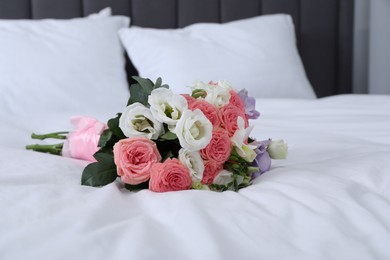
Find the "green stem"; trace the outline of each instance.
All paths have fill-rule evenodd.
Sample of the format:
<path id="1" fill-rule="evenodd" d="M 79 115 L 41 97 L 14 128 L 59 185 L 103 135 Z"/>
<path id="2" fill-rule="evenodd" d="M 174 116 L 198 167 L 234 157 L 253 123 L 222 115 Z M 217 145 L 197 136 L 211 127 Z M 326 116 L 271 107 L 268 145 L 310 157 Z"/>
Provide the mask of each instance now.
<path id="1" fill-rule="evenodd" d="M 31 137 L 32 139 L 36 139 L 43 140 L 47 138 L 60 139 L 67 139 L 66 134 L 70 133 L 68 132 L 53 132 L 55 133 L 51 133 L 39 135 L 34 133 L 32 133 Z"/>
<path id="2" fill-rule="evenodd" d="M 27 150 L 31 150 L 39 152 L 48 153 L 56 155 L 61 155 L 62 150 L 63 146 L 63 143 L 58 143 L 60 144 L 46 145 L 42 145 L 38 144 L 28 145 L 25 147 Z"/>

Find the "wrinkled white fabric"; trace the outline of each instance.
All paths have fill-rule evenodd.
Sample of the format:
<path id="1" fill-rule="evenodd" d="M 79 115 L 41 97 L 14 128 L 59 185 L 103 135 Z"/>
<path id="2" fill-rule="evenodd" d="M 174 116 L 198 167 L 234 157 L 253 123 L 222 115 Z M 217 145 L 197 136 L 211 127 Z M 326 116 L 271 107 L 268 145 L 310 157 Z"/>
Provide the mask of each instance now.
<path id="1" fill-rule="evenodd" d="M 85 163 L 81 161 L 23 150 L 23 145 L 30 143 L 29 134 L 35 130 L 62 130 L 68 123 L 67 115 L 57 115 L 42 114 L 29 121 L 24 121 L 19 117 L 7 116 L 6 111 L 1 111 L 0 152 L 0 259 L 225 259 L 389 259 L 390 252 L 390 96 L 372 96 L 344 95 L 315 100 L 263 99 L 257 101 L 257 108 L 261 113 L 260 120 L 250 122 L 256 125 L 251 135 L 258 139 L 283 138 L 289 145 L 289 155 L 286 160 L 274 161 L 271 170 L 257 178 L 253 185 L 238 192 L 183 191 L 159 194 L 146 190 L 136 193 L 127 191 L 117 182 L 101 188 L 80 186 L 81 173 Z M 95 116 L 102 120 L 107 119 L 103 107 Z"/>

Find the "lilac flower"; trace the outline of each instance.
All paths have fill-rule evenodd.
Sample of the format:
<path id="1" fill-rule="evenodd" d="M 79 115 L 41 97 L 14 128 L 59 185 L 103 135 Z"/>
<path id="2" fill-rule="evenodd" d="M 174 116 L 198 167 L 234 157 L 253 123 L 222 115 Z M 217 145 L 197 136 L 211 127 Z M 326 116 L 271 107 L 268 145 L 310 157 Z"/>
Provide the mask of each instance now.
<path id="1" fill-rule="evenodd" d="M 271 159 L 266 149 L 269 144 L 271 143 L 271 139 L 260 141 L 255 141 L 251 144 L 258 146 L 255 150 L 255 151 L 257 155 L 252 165 L 259 168 L 259 172 L 253 173 L 252 178 L 256 178 L 257 177 L 263 173 L 269 170 L 271 166 Z"/>
<path id="2" fill-rule="evenodd" d="M 249 119 L 257 119 L 260 115 L 260 113 L 255 109 L 256 101 L 254 97 L 249 97 L 248 95 L 248 91 L 245 89 L 243 89 L 239 91 L 238 94 L 244 103 L 245 105 L 245 112 L 247 115 Z"/>

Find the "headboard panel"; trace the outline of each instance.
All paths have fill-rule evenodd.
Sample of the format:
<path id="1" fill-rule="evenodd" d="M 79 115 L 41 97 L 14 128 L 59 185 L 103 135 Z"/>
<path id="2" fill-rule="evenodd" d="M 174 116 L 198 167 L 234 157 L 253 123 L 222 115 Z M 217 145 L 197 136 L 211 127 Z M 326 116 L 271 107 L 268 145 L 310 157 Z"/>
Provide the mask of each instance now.
<path id="1" fill-rule="evenodd" d="M 163 28 L 173 28 L 182 27 L 197 22 L 224 22 L 263 14 L 282 13 L 288 13 L 292 15 L 296 27 L 297 43 L 308 77 L 319 97 L 343 93 L 350 93 L 352 88 L 352 54 L 353 12 L 353 0 L 0 0 L 0 18 L 5 19 L 69 18 L 83 16 L 98 11 L 107 6 L 111 6 L 114 14 L 130 16 L 133 24 L 146 27 Z M 135 73 L 134 67 L 130 73 Z"/>

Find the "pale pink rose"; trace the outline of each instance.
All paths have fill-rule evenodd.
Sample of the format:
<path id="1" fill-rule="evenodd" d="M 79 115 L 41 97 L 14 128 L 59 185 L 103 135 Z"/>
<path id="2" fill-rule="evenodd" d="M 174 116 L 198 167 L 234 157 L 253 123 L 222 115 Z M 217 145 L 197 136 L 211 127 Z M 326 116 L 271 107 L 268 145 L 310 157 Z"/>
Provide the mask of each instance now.
<path id="1" fill-rule="evenodd" d="M 219 126 L 221 123 L 219 117 L 219 112 L 217 108 L 208 102 L 202 99 L 195 99 L 195 101 L 193 101 L 190 103 L 188 103 L 189 109 L 193 111 L 196 109 L 198 109 L 202 111 L 203 113 L 209 120 L 212 124 L 214 126 Z"/>
<path id="2" fill-rule="evenodd" d="M 129 184 L 134 185 L 147 181 L 150 177 L 150 170 L 153 165 L 157 163 L 161 160 L 161 156 L 159 152 L 155 143 L 145 137 L 136 137 L 130 138 L 123 139 L 118 142 L 114 145 L 114 159 L 117 169 L 118 174 L 121 178 L 122 182 Z"/>
<path id="3" fill-rule="evenodd" d="M 245 105 L 242 99 L 235 90 L 230 90 L 230 98 L 229 102 L 239 108 L 245 115 Z"/>
<path id="4" fill-rule="evenodd" d="M 214 129 L 212 132 L 212 138 L 209 144 L 205 148 L 200 151 L 201 155 L 204 160 L 213 160 L 217 162 L 222 163 L 226 162 L 229 157 L 231 153 L 232 147 L 231 141 L 227 131 L 223 129 Z"/>
<path id="5" fill-rule="evenodd" d="M 249 123 L 246 116 L 244 111 L 240 109 L 236 106 L 230 103 L 221 108 L 220 111 L 220 117 L 222 122 L 223 128 L 225 128 L 228 132 L 230 137 L 234 135 L 235 132 L 238 128 L 237 123 L 237 119 L 238 117 L 242 117 L 244 119 L 245 123 L 245 127 L 248 127 Z"/>
<path id="6" fill-rule="evenodd" d="M 75 116 L 70 119 L 72 125 L 74 126 L 75 130 L 68 134 L 67 138 L 64 143 L 62 151 L 62 156 L 73 158 L 85 160 L 92 162 L 96 161 L 93 156 L 99 149 L 98 144 L 101 134 L 107 127 L 105 124 L 95 119 L 90 117 L 80 116 Z"/>
<path id="7" fill-rule="evenodd" d="M 214 179 L 223 168 L 223 164 L 220 163 L 213 160 L 209 160 L 204 162 L 205 166 L 202 182 L 202 184 L 206 184 L 208 185 L 212 184 Z"/>
<path id="8" fill-rule="evenodd" d="M 172 159 L 169 158 L 162 163 L 158 163 L 153 166 L 151 170 L 150 180 L 149 185 L 149 189 L 155 192 L 163 192 L 172 191 L 187 190 L 191 188 L 192 184 L 192 180 L 190 176 L 190 172 L 188 168 L 184 165 L 176 158 Z"/>

